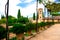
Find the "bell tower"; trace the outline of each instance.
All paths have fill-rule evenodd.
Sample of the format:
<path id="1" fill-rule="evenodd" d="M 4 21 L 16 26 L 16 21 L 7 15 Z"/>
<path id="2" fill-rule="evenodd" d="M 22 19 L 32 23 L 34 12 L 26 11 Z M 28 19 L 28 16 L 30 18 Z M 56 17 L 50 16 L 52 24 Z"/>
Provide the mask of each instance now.
<path id="1" fill-rule="evenodd" d="M 38 22 L 42 22 L 43 16 L 43 10 L 44 9 L 40 8 L 38 10 Z"/>

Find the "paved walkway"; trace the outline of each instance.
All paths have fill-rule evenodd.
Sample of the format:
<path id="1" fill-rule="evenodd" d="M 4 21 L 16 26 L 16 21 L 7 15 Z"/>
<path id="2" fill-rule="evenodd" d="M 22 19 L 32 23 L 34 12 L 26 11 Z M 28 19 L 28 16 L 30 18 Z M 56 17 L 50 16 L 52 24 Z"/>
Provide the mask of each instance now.
<path id="1" fill-rule="evenodd" d="M 60 40 L 60 24 L 56 24 L 54 25 L 43 32 L 39 34 L 38 34 L 34 37 L 29 40 Z"/>

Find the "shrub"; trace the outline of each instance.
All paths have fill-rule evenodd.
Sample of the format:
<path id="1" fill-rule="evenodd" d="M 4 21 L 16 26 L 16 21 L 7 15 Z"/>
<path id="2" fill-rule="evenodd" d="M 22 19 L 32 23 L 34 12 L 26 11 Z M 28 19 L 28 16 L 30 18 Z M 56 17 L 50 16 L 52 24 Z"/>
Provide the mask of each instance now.
<path id="1" fill-rule="evenodd" d="M 25 31 L 29 31 L 35 29 L 35 27 L 36 29 L 35 24 L 31 23 L 27 23 L 29 24 L 26 24 Z"/>
<path id="2" fill-rule="evenodd" d="M 25 23 L 29 22 L 28 18 L 24 17 L 20 17 L 17 21 L 19 23 L 27 24 Z"/>
<path id="3" fill-rule="evenodd" d="M 42 22 L 38 24 L 40 25 L 38 26 L 42 27 L 46 26 L 46 23 L 44 22 Z"/>
<path id="4" fill-rule="evenodd" d="M 53 22 L 46 22 L 46 25 L 53 25 L 55 23 Z"/>
<path id="5" fill-rule="evenodd" d="M 12 32 L 17 34 L 24 33 L 24 28 L 25 28 L 23 24 L 19 23 L 20 24 L 14 24 L 12 29 L 11 27 L 11 30 Z"/>
<path id="6" fill-rule="evenodd" d="M 6 37 L 6 30 L 7 29 L 3 28 L 3 26 L 0 26 L 0 39 L 2 39 Z"/>
<path id="7" fill-rule="evenodd" d="M 11 39 L 8 40 L 17 40 L 17 38 L 15 37 Z"/>

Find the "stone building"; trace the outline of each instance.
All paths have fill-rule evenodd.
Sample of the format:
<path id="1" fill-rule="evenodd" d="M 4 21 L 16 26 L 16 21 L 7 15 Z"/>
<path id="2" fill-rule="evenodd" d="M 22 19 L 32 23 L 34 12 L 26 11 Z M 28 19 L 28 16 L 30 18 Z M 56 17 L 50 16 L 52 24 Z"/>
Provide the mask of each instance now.
<path id="1" fill-rule="evenodd" d="M 51 21 L 56 22 L 60 22 L 60 16 L 56 16 L 50 17 L 44 17 L 43 14 L 43 10 L 44 9 L 40 8 L 38 10 L 38 23 L 43 22 L 53 22 Z M 32 20 L 34 19 L 30 20 L 34 23 L 36 23 L 36 20 Z"/>

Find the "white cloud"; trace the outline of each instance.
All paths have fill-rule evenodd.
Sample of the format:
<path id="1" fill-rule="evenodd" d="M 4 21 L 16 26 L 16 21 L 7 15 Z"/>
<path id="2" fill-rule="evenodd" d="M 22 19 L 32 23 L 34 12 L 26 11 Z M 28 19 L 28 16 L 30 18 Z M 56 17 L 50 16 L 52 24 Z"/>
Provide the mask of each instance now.
<path id="1" fill-rule="evenodd" d="M 20 1 L 18 0 L 10 0 L 9 3 L 9 15 L 15 16 L 16 17 L 17 16 L 17 12 L 20 7 L 16 6 L 19 2 L 20 4 Z"/>
<path id="2" fill-rule="evenodd" d="M 5 3 L 8 1 L 6 0 L 0 0 L 0 19 L 2 14 L 3 15 L 4 14 L 5 16 Z"/>
<path id="3" fill-rule="evenodd" d="M 33 4 L 29 5 L 25 8 L 22 8 L 21 11 L 22 15 L 27 16 L 25 15 L 29 15 L 35 12 L 36 10 L 36 2 Z"/>
<path id="4" fill-rule="evenodd" d="M 16 17 L 17 15 L 18 9 L 22 10 L 21 11 L 21 13 L 23 16 L 27 16 L 35 12 L 36 8 L 35 10 L 36 6 L 36 3 L 34 3 L 30 5 L 26 6 L 28 7 L 22 8 L 18 6 L 16 6 L 18 3 L 18 1 L 10 0 L 10 6 L 8 7 L 10 7 L 9 11 L 9 15 L 11 15 Z"/>
<path id="5" fill-rule="evenodd" d="M 44 11 L 44 6 L 41 2 L 41 4 L 38 3 L 38 8 L 43 8 L 43 13 Z"/>
<path id="6" fill-rule="evenodd" d="M 32 16 L 32 13 L 36 12 L 36 2 L 33 3 L 33 4 L 26 6 L 28 7 L 22 8 L 18 6 L 16 5 L 20 3 L 22 3 L 18 0 L 9 0 L 9 15 L 15 16 L 16 18 L 18 10 L 19 9 L 21 9 L 21 14 L 24 16 L 28 16 L 28 15 Z M 5 5 L 7 0 L 0 0 L 0 12 L 4 14 L 5 10 Z M 33 0 L 27 0 L 24 2 L 31 2 Z M 43 8 L 42 5 L 41 7 Z"/>

